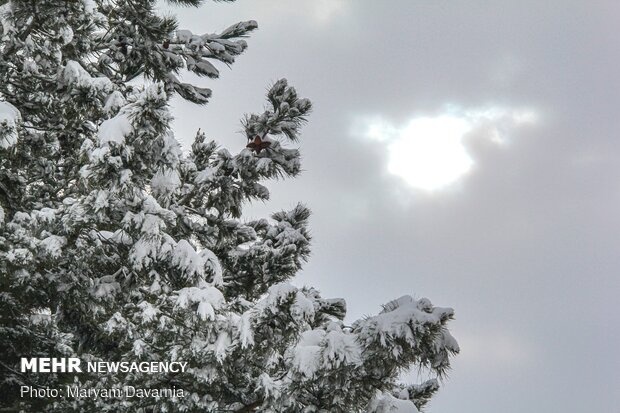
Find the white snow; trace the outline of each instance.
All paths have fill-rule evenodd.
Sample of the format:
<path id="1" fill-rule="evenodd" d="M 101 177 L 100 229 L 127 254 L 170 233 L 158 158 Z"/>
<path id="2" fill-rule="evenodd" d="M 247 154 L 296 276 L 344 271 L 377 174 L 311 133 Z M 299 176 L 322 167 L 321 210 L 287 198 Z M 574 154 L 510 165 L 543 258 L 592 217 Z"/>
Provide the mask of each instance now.
<path id="1" fill-rule="evenodd" d="M 281 228 L 281 232 L 275 237 L 282 245 L 289 244 L 294 244 L 298 242 L 306 243 L 307 239 L 303 234 L 300 229 L 295 229 L 290 223 L 283 221 L 277 225 Z"/>
<path id="2" fill-rule="evenodd" d="M 105 208 L 109 206 L 109 193 L 104 190 L 100 190 L 96 192 L 97 194 L 94 201 L 93 206 L 94 206 L 96 211 Z"/>
<path id="3" fill-rule="evenodd" d="M 0 102 L 0 148 L 7 149 L 16 144 L 18 138 L 17 129 L 17 125 L 21 120 L 21 115 L 18 109 L 8 102 Z"/>
<path id="4" fill-rule="evenodd" d="M 299 341 L 294 350 L 294 354 L 292 364 L 294 369 L 306 377 L 311 379 L 321 366 L 321 355 L 322 349 L 321 344 L 326 334 L 324 330 L 316 329 L 318 330 L 309 330 L 302 333 Z"/>
<path id="5" fill-rule="evenodd" d="M 55 220 L 56 216 L 56 210 L 49 208 L 45 207 L 40 210 L 36 210 L 32 212 L 33 217 L 34 217 L 39 220 L 46 223 L 50 223 Z"/>
<path id="6" fill-rule="evenodd" d="M 93 78 L 82 66 L 78 61 L 68 60 L 63 70 L 59 80 L 61 84 L 72 87 L 81 87 L 109 93 L 113 90 L 113 85 L 109 78 L 105 77 L 97 77 Z"/>
<path id="7" fill-rule="evenodd" d="M 177 291 L 176 305 L 182 308 L 186 308 L 193 303 L 198 303 L 197 314 L 203 320 L 215 320 L 215 311 L 221 309 L 225 303 L 224 297 L 220 290 L 204 283 L 201 287 L 187 287 Z"/>
<path id="8" fill-rule="evenodd" d="M 272 160 L 268 158 L 259 158 L 256 164 L 256 168 L 258 172 L 267 172 L 269 169 L 269 167 L 272 162 Z"/>
<path id="9" fill-rule="evenodd" d="M 349 334 L 342 331 L 338 323 L 333 323 L 327 327 L 329 331 L 321 329 L 308 330 L 302 333 L 298 342 L 293 351 L 292 363 L 293 369 L 307 378 L 313 377 L 315 373 L 324 368 L 338 368 L 342 365 L 359 365 L 361 362 L 361 349 L 354 334 Z"/>
<path id="10" fill-rule="evenodd" d="M 174 167 L 176 166 L 183 155 L 183 151 L 181 146 L 174 136 L 174 134 L 170 131 L 164 132 L 163 141 L 163 145 L 162 156 L 168 164 Z"/>
<path id="11" fill-rule="evenodd" d="M 158 278 L 156 278 L 153 282 L 149 288 L 149 292 L 154 293 L 158 293 L 162 291 L 161 285 Z"/>
<path id="12" fill-rule="evenodd" d="M 143 212 L 146 213 L 156 214 L 166 219 L 170 220 L 174 220 L 176 217 L 175 213 L 166 209 L 162 208 L 159 204 L 156 199 L 149 195 L 144 198 L 143 203 Z"/>
<path id="13" fill-rule="evenodd" d="M 220 52 L 224 52 L 226 49 L 226 47 L 215 40 L 208 43 L 208 47 L 213 51 L 217 53 Z"/>
<path id="14" fill-rule="evenodd" d="M 150 303 L 145 301 L 143 301 L 137 306 L 142 309 L 142 321 L 143 323 L 153 321 L 155 318 L 160 312 L 160 310 L 155 307 Z"/>
<path id="15" fill-rule="evenodd" d="M 214 345 L 214 352 L 217 360 L 221 361 L 227 356 L 227 351 L 230 347 L 232 343 L 231 339 L 228 333 L 222 330 L 219 334 L 217 339 Z"/>
<path id="16" fill-rule="evenodd" d="M 281 381 L 272 379 L 267 373 L 261 373 L 258 379 L 259 386 L 267 397 L 273 397 L 275 398 L 279 396 L 281 392 Z"/>
<path id="17" fill-rule="evenodd" d="M 66 243 L 66 239 L 67 238 L 55 235 L 50 235 L 41 241 L 40 245 L 42 246 L 46 254 L 50 255 L 54 258 L 59 258 L 62 252 L 62 248 Z"/>
<path id="18" fill-rule="evenodd" d="M 93 288 L 92 287 L 91 292 L 96 298 L 101 298 L 109 296 L 119 292 L 121 288 L 120 284 L 116 281 L 114 275 L 107 275 L 99 278 L 95 280 Z"/>
<path id="19" fill-rule="evenodd" d="M 145 91 L 142 94 L 142 98 L 148 100 L 166 100 L 167 96 L 165 91 L 165 87 L 162 82 L 158 82 L 151 85 L 147 87 Z"/>
<path id="20" fill-rule="evenodd" d="M 29 318 L 32 323 L 36 325 L 43 324 L 47 324 L 51 322 L 52 322 L 52 317 L 51 312 L 49 308 L 45 308 L 36 313 L 32 314 Z"/>
<path id="21" fill-rule="evenodd" d="M 339 328 L 334 328 L 325 335 L 325 349 L 323 355 L 323 362 L 326 367 L 338 368 L 342 364 L 348 364 L 359 365 L 361 362 L 361 349 L 356 341 L 356 336 L 353 334 L 348 334 L 344 332 Z"/>
<path id="22" fill-rule="evenodd" d="M 217 170 L 216 168 L 215 168 L 208 167 L 203 170 L 200 171 L 196 174 L 195 181 L 197 184 L 201 184 L 205 182 L 209 181 L 214 177 Z"/>
<path id="23" fill-rule="evenodd" d="M 65 26 L 60 29 L 60 34 L 63 40 L 63 45 L 67 45 L 68 44 L 73 40 L 74 34 L 73 29 L 69 26 Z"/>
<path id="24" fill-rule="evenodd" d="M 15 264 L 23 264 L 33 259 L 32 253 L 28 249 L 22 248 L 15 248 L 7 252 L 5 256 L 8 261 Z"/>
<path id="25" fill-rule="evenodd" d="M 155 194 L 160 195 L 166 195 L 174 193 L 179 187 L 181 183 L 178 173 L 175 169 L 161 169 L 156 172 L 151 181 L 151 187 Z"/>
<path id="26" fill-rule="evenodd" d="M 155 236 L 160 234 L 161 229 L 165 227 L 165 223 L 159 216 L 152 214 L 144 214 L 144 218 L 143 218 L 141 227 L 140 228 L 142 233 L 148 236 Z"/>
<path id="27" fill-rule="evenodd" d="M 94 231 L 96 230 L 91 231 L 91 236 L 95 239 L 102 239 L 108 242 L 111 242 L 123 245 L 132 245 L 132 239 L 131 235 L 122 229 L 119 229 L 114 232 L 106 231 Z"/>
<path id="28" fill-rule="evenodd" d="M 252 328 L 252 316 L 251 311 L 247 311 L 239 318 L 238 323 L 239 334 L 241 342 L 242 348 L 246 348 L 254 344 L 254 340 Z"/>
<path id="29" fill-rule="evenodd" d="M 354 326 L 359 332 L 361 338 L 367 340 L 372 340 L 378 337 L 384 346 L 387 342 L 387 338 L 392 337 L 397 337 L 402 338 L 413 344 L 416 340 L 415 335 L 419 329 L 425 329 L 432 324 L 439 325 L 443 321 L 452 316 L 454 312 L 451 308 L 447 308 L 433 307 L 429 300 L 424 298 L 419 300 L 415 300 L 410 296 L 403 296 L 386 304 L 383 311 L 378 315 L 356 322 Z"/>
<path id="30" fill-rule="evenodd" d="M 13 217 L 13 221 L 17 223 L 24 224 L 28 225 L 31 221 L 31 215 L 27 213 L 19 211 L 15 213 Z"/>
<path id="31" fill-rule="evenodd" d="M 217 77 L 219 74 L 219 72 L 215 66 L 209 62 L 205 60 L 205 61 L 198 62 L 194 65 L 199 71 L 200 72 L 212 77 Z"/>
<path id="32" fill-rule="evenodd" d="M 100 126 L 98 133 L 98 137 L 101 144 L 105 145 L 111 143 L 118 145 L 124 145 L 125 137 L 132 133 L 133 127 L 130 119 L 127 113 L 122 111 L 114 117 L 103 122 Z"/>
<path id="33" fill-rule="evenodd" d="M 195 274 L 200 276 L 204 276 L 204 271 L 205 263 L 202 257 L 200 256 L 189 242 L 185 240 L 180 240 L 173 250 L 171 263 L 189 275 Z"/>
<path id="34" fill-rule="evenodd" d="M 222 32 L 222 35 L 228 35 L 235 32 L 245 32 L 249 30 L 257 28 L 258 26 L 257 22 L 254 20 L 250 20 L 248 21 L 240 22 L 230 26 Z"/>
<path id="35" fill-rule="evenodd" d="M 378 393 L 371 402 L 367 413 L 419 413 L 419 411 L 413 403 L 407 400 L 401 400 L 388 393 Z"/>
<path id="36" fill-rule="evenodd" d="M 94 12 L 96 5 L 94 1 L 95 0 L 83 0 L 84 7 L 84 11 L 89 14 L 91 14 Z"/>
<path id="37" fill-rule="evenodd" d="M 197 313 L 202 320 L 213 320 L 215 317 L 215 311 L 213 307 L 209 302 L 205 301 L 201 301 L 198 306 L 197 311 Z"/>
<path id="38" fill-rule="evenodd" d="M 295 299 L 293 304 L 291 307 L 291 313 L 292 317 L 298 321 L 308 320 L 314 316 L 315 312 L 313 301 L 307 298 L 305 294 L 301 291 L 297 291 L 295 295 Z"/>
<path id="39" fill-rule="evenodd" d="M 189 30 L 177 30 L 176 33 L 177 40 L 181 42 L 187 42 L 194 36 L 192 32 Z"/>
<path id="40" fill-rule="evenodd" d="M 3 36 L 5 36 L 14 29 L 14 26 L 12 18 L 12 5 L 10 1 L 9 1 L 4 4 L 0 6 L 0 21 L 2 25 L 3 29 Z"/>
<path id="41" fill-rule="evenodd" d="M 122 107 L 126 104 L 126 100 L 121 92 L 115 90 L 110 94 L 106 97 L 104 106 L 103 111 L 109 115 L 113 115 Z"/>
<path id="42" fill-rule="evenodd" d="M 141 339 L 136 339 L 133 344 L 133 349 L 135 356 L 139 356 L 143 354 L 147 348 L 147 344 Z"/>
<path id="43" fill-rule="evenodd" d="M 134 268 L 138 270 L 150 264 L 152 260 L 157 257 L 158 247 L 158 243 L 151 238 L 141 237 L 133 246 L 130 255 L 130 259 L 133 264 Z"/>
<path id="44" fill-rule="evenodd" d="M 120 171 L 119 185 L 127 185 L 131 183 L 131 179 L 133 175 L 133 172 L 129 169 L 124 169 Z"/>
<path id="45" fill-rule="evenodd" d="M 211 271 L 213 279 L 212 281 L 213 285 L 218 286 L 223 285 L 223 271 L 219 260 L 215 254 L 209 249 L 202 249 L 199 254 L 201 258 L 206 265 Z"/>
<path id="46" fill-rule="evenodd" d="M 37 74 L 39 74 L 39 69 L 37 64 L 35 60 L 31 58 L 25 58 L 23 62 L 22 69 L 24 73 Z"/>
<path id="47" fill-rule="evenodd" d="M 115 312 L 112 316 L 105 324 L 105 331 L 109 332 L 113 332 L 117 330 L 124 330 L 124 328 L 128 323 L 126 319 L 118 312 Z"/>
<path id="48" fill-rule="evenodd" d="M 289 298 L 293 294 L 297 293 L 297 288 L 291 284 L 286 282 L 282 282 L 269 287 L 266 297 L 259 302 L 256 309 L 270 309 L 274 312 L 278 312 L 277 308 L 281 303 Z"/>

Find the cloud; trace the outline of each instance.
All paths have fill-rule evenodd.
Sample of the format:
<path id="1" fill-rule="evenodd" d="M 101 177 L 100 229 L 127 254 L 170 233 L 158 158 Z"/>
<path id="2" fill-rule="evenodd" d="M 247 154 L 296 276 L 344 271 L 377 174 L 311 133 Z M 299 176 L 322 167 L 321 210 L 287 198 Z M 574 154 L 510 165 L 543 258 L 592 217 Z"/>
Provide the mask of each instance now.
<path id="1" fill-rule="evenodd" d="M 500 145 L 507 143 L 511 132 L 518 127 L 536 122 L 538 118 L 538 113 L 530 109 L 510 109 L 494 106 L 470 109 L 462 109 L 456 106 L 450 106 L 437 114 L 431 115 L 413 116 L 406 125 L 398 127 L 380 117 L 375 118 L 366 122 L 365 136 L 383 145 L 388 155 L 387 171 L 401 178 L 412 187 L 429 192 L 444 189 L 457 181 L 471 170 L 474 162 L 466 144 L 467 137 L 473 136 Z"/>
<path id="2" fill-rule="evenodd" d="M 503 331 L 479 331 L 475 334 L 468 332 L 461 332 L 459 336 L 459 344 L 461 348 L 461 362 L 482 367 L 486 370 L 493 370 L 505 368 L 526 368 L 535 358 L 535 349 L 533 345 L 527 341 L 525 337 L 518 335 L 515 331 L 505 330 Z"/>
<path id="3" fill-rule="evenodd" d="M 335 18 L 343 15 L 350 1 L 340 0 L 314 0 L 310 2 L 304 2 L 312 9 L 312 15 L 317 22 L 324 24 L 330 23 Z"/>

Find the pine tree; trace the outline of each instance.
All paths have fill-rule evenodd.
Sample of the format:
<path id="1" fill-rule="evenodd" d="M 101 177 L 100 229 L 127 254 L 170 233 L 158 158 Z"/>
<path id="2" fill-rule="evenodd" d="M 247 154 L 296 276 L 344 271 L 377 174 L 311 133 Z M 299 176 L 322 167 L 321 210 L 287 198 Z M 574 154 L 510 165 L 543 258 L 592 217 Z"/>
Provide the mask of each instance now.
<path id="1" fill-rule="evenodd" d="M 435 377 L 421 384 L 404 385 L 397 379 L 413 366 L 441 378 L 459 347 L 446 328 L 454 310 L 433 306 L 429 300 L 405 296 L 386 304 L 380 314 L 345 325 L 346 304 L 342 299 L 323 299 L 315 288 L 297 288 L 289 282 L 310 255 L 309 210 L 304 204 L 253 222 L 242 219 L 243 205 L 270 197 L 264 181 L 297 176 L 301 172 L 300 153 L 293 147 L 313 106 L 282 78 L 269 87 L 265 111 L 245 116 L 242 123 L 249 144 L 228 152 L 199 131 L 188 153 L 183 152 L 170 127 L 169 99 L 176 94 L 196 104 L 206 104 L 211 90 L 179 81 L 182 71 L 217 79 L 217 63 L 229 65 L 248 47 L 244 38 L 258 26 L 253 20 L 236 24 L 219 33 L 198 35 L 178 28 L 174 18 L 157 16 L 153 0 L 11 1 L 2 4 L 3 37 L 0 47 L 0 225 L 0 344 L 4 350 L 0 356 L 2 406 L 34 411 L 121 411 L 154 412 L 192 411 L 233 412 L 417 412 L 439 388 Z M 24 374 L 18 370 L 21 357 L 76 356 L 85 361 L 187 361 L 188 371 L 181 374 Z M 29 400 L 17 397 L 19 385 L 59 386 L 69 384 L 91 388 L 182 388 L 185 397 L 167 398 Z M 173 2 L 196 7 L 198 0 Z"/>

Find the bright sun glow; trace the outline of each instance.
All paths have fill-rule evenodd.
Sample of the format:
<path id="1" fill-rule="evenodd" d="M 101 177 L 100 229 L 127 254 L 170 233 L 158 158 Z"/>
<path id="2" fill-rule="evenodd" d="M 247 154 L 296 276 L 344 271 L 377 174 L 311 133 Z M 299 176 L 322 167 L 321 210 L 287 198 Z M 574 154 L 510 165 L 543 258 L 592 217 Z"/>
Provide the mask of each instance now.
<path id="1" fill-rule="evenodd" d="M 388 146 L 389 160 L 388 169 L 390 173 L 400 176 L 413 186 L 425 190 L 434 190 L 445 186 L 453 182 L 470 169 L 473 163 L 461 141 L 462 137 L 470 128 L 470 124 L 466 120 L 447 116 L 432 118 L 421 118 L 415 119 L 405 128 L 400 133 L 399 139 Z"/>
<path id="2" fill-rule="evenodd" d="M 367 124 L 366 136 L 385 145 L 388 153 L 388 162 L 387 167 L 389 172 L 402 178 L 411 186 L 426 191 L 433 191 L 449 186 L 467 173 L 472 167 L 474 163 L 463 143 L 463 139 L 466 134 L 480 127 L 484 128 L 484 137 L 499 145 L 505 143 L 505 132 L 521 124 L 534 123 L 537 119 L 536 113 L 530 110 L 510 110 L 497 107 L 485 108 L 465 111 L 454 108 L 446 114 L 433 117 L 420 117 L 412 119 L 404 128 L 396 128 L 381 118 Z"/>

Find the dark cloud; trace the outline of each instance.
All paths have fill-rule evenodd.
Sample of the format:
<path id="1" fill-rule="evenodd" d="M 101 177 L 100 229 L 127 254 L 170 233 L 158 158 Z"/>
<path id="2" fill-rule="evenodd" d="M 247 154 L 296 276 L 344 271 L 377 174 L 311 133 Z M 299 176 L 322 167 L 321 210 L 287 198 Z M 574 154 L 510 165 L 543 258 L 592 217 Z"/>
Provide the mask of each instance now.
<path id="1" fill-rule="evenodd" d="M 266 85 L 284 75 L 316 104 L 301 145 L 306 171 L 300 179 L 272 184 L 272 202 L 251 208 L 253 217 L 303 201 L 313 209 L 314 254 L 298 282 L 318 286 L 326 295 L 347 297 L 351 318 L 375 312 L 383 302 L 405 293 L 429 297 L 437 304 L 455 306 L 458 316 L 452 327 L 463 348 L 445 389 L 431 405 L 434 412 L 520 412 L 526 409 L 557 412 L 616 411 L 620 405 L 620 358 L 615 354 L 620 342 L 620 313 L 617 309 L 620 261 L 620 178 L 619 148 L 620 58 L 616 33 L 620 8 L 617 2 L 547 1 L 317 1 L 241 0 L 234 4 L 207 4 L 199 11 L 179 9 L 182 25 L 197 32 L 203 27 L 214 32 L 238 20 L 257 19 L 261 29 L 249 39 L 250 48 L 218 82 L 208 82 L 215 92 L 212 102 L 204 109 L 175 100 L 176 134 L 187 145 L 199 126 L 232 151 L 244 147 L 238 119 L 244 112 L 261 111 Z M 506 145 L 496 145 L 476 131 L 464 141 L 475 163 L 473 169 L 449 189 L 431 194 L 412 189 L 399 178 L 388 174 L 386 147 L 363 136 L 354 126 L 362 118 L 380 117 L 397 126 L 406 124 L 413 116 L 437 114 L 449 103 L 466 109 L 493 106 L 534 109 L 539 117 L 534 125 L 510 130 Z"/>

